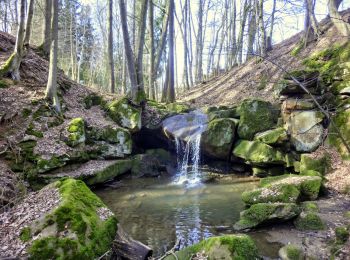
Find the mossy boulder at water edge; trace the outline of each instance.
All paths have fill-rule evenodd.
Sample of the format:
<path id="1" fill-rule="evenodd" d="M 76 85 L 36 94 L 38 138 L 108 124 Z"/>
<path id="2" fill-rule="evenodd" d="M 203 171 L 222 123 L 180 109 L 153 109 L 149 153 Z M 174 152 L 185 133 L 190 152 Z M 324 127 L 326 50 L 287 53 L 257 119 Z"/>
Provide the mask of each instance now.
<path id="1" fill-rule="evenodd" d="M 85 124 L 83 119 L 81 118 L 73 118 L 69 123 L 67 127 L 68 135 L 66 142 L 69 145 L 73 147 L 79 144 L 80 144 L 84 143 L 86 139 L 85 132 Z"/>
<path id="2" fill-rule="evenodd" d="M 279 110 L 270 103 L 262 100 L 256 99 L 247 99 L 242 102 L 238 109 L 240 116 L 240 122 L 238 128 L 238 136 L 242 139 L 252 140 L 255 134 L 272 128 L 276 125 L 278 118 L 279 114 Z"/>
<path id="3" fill-rule="evenodd" d="M 93 259 L 102 255 L 110 248 L 117 229 L 117 220 L 113 214 L 93 192 L 81 181 L 70 179 L 65 179 L 54 183 L 46 187 L 54 190 L 58 188 L 59 194 L 59 201 L 56 207 L 30 224 L 22 234 L 27 233 L 25 237 L 29 244 L 27 250 L 30 259 Z"/>
<path id="4" fill-rule="evenodd" d="M 117 123 L 121 126 L 128 129 L 132 132 L 136 132 L 140 130 L 141 128 L 141 108 L 137 107 L 136 107 L 132 104 L 131 104 L 127 98 L 122 98 L 124 99 L 114 101 L 108 105 L 108 113 L 111 118 Z"/>
<path id="5" fill-rule="evenodd" d="M 219 259 L 229 259 L 238 260 L 243 259 L 252 260 L 259 259 L 258 250 L 254 242 L 248 235 L 242 234 L 238 234 L 234 235 L 228 235 L 217 237 L 212 237 L 202 241 L 199 243 L 185 248 L 180 251 L 175 253 L 177 257 L 170 255 L 164 259 L 168 260 L 179 259 L 184 260 L 188 260 L 193 259 L 194 256 L 203 257 L 197 259 L 206 259 L 210 260 Z"/>
<path id="6" fill-rule="evenodd" d="M 216 119 L 209 122 L 208 126 L 205 132 L 203 132 L 201 140 L 201 145 L 204 153 L 209 156 L 214 158 L 225 159 L 229 158 L 232 147 L 233 141 L 234 143 L 236 125 L 234 121 L 230 119 Z"/>
<path id="7" fill-rule="evenodd" d="M 241 230 L 250 229 L 261 225 L 273 223 L 282 222 L 292 219 L 299 215 L 301 210 L 297 204 L 293 203 L 259 203 L 253 205 L 248 209 L 241 212 L 240 215 L 240 220 L 233 226 L 237 230 Z"/>
<path id="8" fill-rule="evenodd" d="M 233 155 L 237 157 L 241 158 L 253 165 L 259 166 L 270 165 L 285 165 L 285 156 L 282 152 L 271 146 L 261 142 L 255 141 L 240 140 L 235 143 L 233 150 Z"/>

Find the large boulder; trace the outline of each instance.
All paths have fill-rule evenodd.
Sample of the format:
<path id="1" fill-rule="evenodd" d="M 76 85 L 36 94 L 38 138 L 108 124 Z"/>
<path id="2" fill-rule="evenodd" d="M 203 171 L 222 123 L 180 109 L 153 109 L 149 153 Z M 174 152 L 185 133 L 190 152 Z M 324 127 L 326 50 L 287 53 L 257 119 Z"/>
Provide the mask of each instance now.
<path id="1" fill-rule="evenodd" d="M 285 155 L 278 150 L 264 143 L 257 141 L 252 141 L 240 140 L 235 143 L 233 150 L 233 155 L 243 159 L 249 163 L 253 165 L 259 166 L 272 165 L 285 165 Z"/>
<path id="2" fill-rule="evenodd" d="M 108 113 L 111 118 L 118 124 L 122 127 L 129 129 L 132 132 L 136 132 L 140 130 L 141 128 L 141 108 L 136 107 L 132 104 L 131 104 L 127 98 L 122 98 L 124 99 L 114 101 L 108 105 Z"/>
<path id="3" fill-rule="evenodd" d="M 210 121 L 206 130 L 202 135 L 201 140 L 201 145 L 204 153 L 209 156 L 214 158 L 223 159 L 228 159 L 231 151 L 233 142 L 234 142 L 236 125 L 232 119 L 225 118 L 227 119 L 217 119 Z"/>
<path id="4" fill-rule="evenodd" d="M 279 110 L 274 107 L 271 103 L 261 100 L 257 99 L 248 99 L 243 101 L 239 107 L 240 121 L 238 128 L 238 136 L 242 139 L 252 140 L 255 134 L 272 128 L 276 125 L 278 118 Z"/>
<path id="5" fill-rule="evenodd" d="M 248 235 L 242 234 L 236 234 L 234 235 L 228 235 L 216 237 L 212 237 L 202 241 L 199 243 L 185 248 L 175 253 L 176 257 L 174 255 L 170 255 L 164 259 L 166 260 L 185 259 L 203 259 L 258 259 L 259 257 L 257 248 L 254 242 Z"/>
<path id="6" fill-rule="evenodd" d="M 236 119 L 240 117 L 238 111 L 237 107 L 231 107 L 233 108 L 219 109 L 220 108 L 213 109 L 215 108 L 208 109 L 207 113 L 208 115 L 209 121 L 216 119 L 227 118 L 236 118 Z"/>
<path id="7" fill-rule="evenodd" d="M 322 175 L 326 175 L 325 174 L 330 165 L 330 160 L 329 155 L 325 154 L 327 153 L 324 153 L 320 154 L 316 154 L 318 155 L 310 154 L 303 154 L 301 155 L 300 166 L 300 174 L 306 175 L 310 171 L 314 171 L 318 172 Z"/>
<path id="8" fill-rule="evenodd" d="M 267 224 L 271 223 L 282 222 L 292 219 L 299 215 L 301 210 L 297 204 L 293 203 L 260 203 L 252 205 L 249 209 L 240 212 L 240 220 L 233 226 L 237 230 L 241 230 L 250 229 L 258 226 Z"/>
<path id="9" fill-rule="evenodd" d="M 2 241 L 6 247 L 2 247 L 0 257 L 8 257 L 38 259 L 94 259 L 99 257 L 111 248 L 112 242 L 117 230 L 117 221 L 114 215 L 94 193 L 81 181 L 70 179 L 65 179 L 48 185 L 38 192 L 32 193 L 22 202 L 1 216 L 0 226 L 1 230 L 5 229 L 5 224 L 7 232 L 6 241 Z"/>
<path id="10" fill-rule="evenodd" d="M 161 165 L 157 158 L 149 154 L 138 154 L 133 157 L 131 171 L 132 177 L 136 178 L 143 177 L 155 177 L 160 175 L 161 171 Z"/>
<path id="11" fill-rule="evenodd" d="M 294 111 L 286 119 L 286 126 L 287 126 L 291 136 L 291 142 L 292 144 L 298 152 L 311 152 L 317 149 L 321 145 L 323 138 L 324 133 L 324 129 L 321 123 L 323 122 L 324 116 L 321 112 L 315 111 Z"/>

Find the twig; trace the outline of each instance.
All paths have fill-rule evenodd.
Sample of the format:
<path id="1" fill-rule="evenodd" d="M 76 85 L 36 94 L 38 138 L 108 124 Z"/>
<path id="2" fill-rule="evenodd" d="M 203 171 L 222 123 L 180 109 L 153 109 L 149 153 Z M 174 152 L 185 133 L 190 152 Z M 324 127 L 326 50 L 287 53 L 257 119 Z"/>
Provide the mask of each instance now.
<path id="1" fill-rule="evenodd" d="M 97 259 L 97 260 L 101 260 L 102 259 L 106 256 L 108 256 L 111 252 L 111 250 L 106 251 L 103 255 L 102 255 L 98 258 Z"/>
<path id="2" fill-rule="evenodd" d="M 323 114 L 324 114 L 336 131 L 339 137 L 346 148 L 349 154 L 350 154 L 350 147 L 349 145 L 332 119 L 328 112 L 322 107 L 315 97 L 311 93 L 303 83 L 302 83 L 295 77 L 286 69 L 272 60 L 259 54 L 253 53 L 250 54 L 256 56 L 257 56 L 273 64 L 274 65 L 289 76 L 293 81 L 299 85 L 302 90 L 310 96 L 312 100 Z"/>
<path id="3" fill-rule="evenodd" d="M 181 239 L 177 240 L 174 246 L 162 256 L 159 258 L 155 260 L 162 260 L 166 258 L 167 256 L 172 255 L 174 256 L 176 260 L 178 260 L 178 258 L 176 254 L 175 255 L 175 250 L 178 246 L 179 245 L 181 240 L 179 240 Z"/>

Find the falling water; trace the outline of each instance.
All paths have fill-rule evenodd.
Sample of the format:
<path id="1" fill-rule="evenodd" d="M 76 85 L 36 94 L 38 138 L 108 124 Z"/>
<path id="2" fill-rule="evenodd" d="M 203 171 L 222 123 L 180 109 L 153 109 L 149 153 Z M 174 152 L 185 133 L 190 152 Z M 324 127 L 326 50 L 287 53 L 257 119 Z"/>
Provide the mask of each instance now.
<path id="1" fill-rule="evenodd" d="M 163 127 L 166 133 L 172 136 L 175 140 L 177 159 L 177 178 L 176 183 L 180 184 L 187 183 L 191 184 L 199 182 L 200 150 L 200 142 L 202 134 L 206 129 L 207 121 L 207 116 L 200 111 L 193 111 L 187 114 L 179 115 L 169 118 L 164 122 Z"/>

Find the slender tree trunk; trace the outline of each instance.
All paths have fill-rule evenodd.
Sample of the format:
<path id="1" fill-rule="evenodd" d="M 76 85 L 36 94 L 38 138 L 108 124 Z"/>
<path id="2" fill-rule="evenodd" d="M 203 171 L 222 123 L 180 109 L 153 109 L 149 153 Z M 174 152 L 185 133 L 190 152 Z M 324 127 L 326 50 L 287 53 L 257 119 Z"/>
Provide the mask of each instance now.
<path id="1" fill-rule="evenodd" d="M 184 63 L 183 74 L 185 85 L 185 89 L 188 90 L 189 90 L 190 87 L 188 75 L 188 51 L 187 36 L 188 12 L 188 8 L 189 0 L 185 0 L 183 15 L 184 20 L 183 24 L 184 26 L 183 30 L 183 34 L 184 54 Z"/>
<path id="2" fill-rule="evenodd" d="M 315 39 L 318 39 L 320 35 L 320 30 L 319 30 L 317 21 L 315 16 L 314 9 L 314 4 L 315 4 L 314 0 L 305 0 L 304 2 L 306 7 L 304 28 L 305 36 L 305 45 L 306 45 L 311 41 Z"/>
<path id="3" fill-rule="evenodd" d="M 110 75 L 110 89 L 111 93 L 115 93 L 115 79 L 114 68 L 113 49 L 113 0 L 108 0 L 108 56 Z"/>
<path id="4" fill-rule="evenodd" d="M 328 7 L 330 16 L 332 21 L 334 25 L 337 29 L 343 36 L 348 37 L 350 36 L 350 24 L 344 21 L 338 11 L 338 9 L 342 1 L 343 0 L 328 0 Z"/>
<path id="5" fill-rule="evenodd" d="M 242 9 L 241 20 L 237 43 L 237 62 L 238 64 L 242 64 L 242 60 L 243 44 L 244 30 L 249 7 L 247 0 L 245 0 Z"/>
<path id="6" fill-rule="evenodd" d="M 255 40 L 256 32 L 256 10 L 256 5 L 252 5 L 252 8 L 250 12 L 249 24 L 248 33 L 248 39 L 247 56 L 247 60 L 254 56 L 251 54 L 254 52 L 254 48 L 253 50 Z"/>
<path id="7" fill-rule="evenodd" d="M 31 0 L 29 1 L 28 10 L 26 25 L 25 34 L 24 42 L 24 46 L 25 46 L 29 45 L 31 32 L 31 28 L 33 15 L 34 9 L 34 0 Z"/>
<path id="8" fill-rule="evenodd" d="M 273 31 L 275 20 L 276 4 L 276 0 L 273 0 L 273 6 L 271 15 L 271 19 L 269 35 L 267 39 L 267 51 L 273 50 L 272 49 L 272 43 Z"/>
<path id="9" fill-rule="evenodd" d="M 155 100 L 155 89 L 154 83 L 155 79 L 154 66 L 154 40 L 154 15 L 153 0 L 149 0 L 149 36 L 150 44 L 149 42 L 150 53 L 150 57 L 149 76 L 149 98 L 153 100 Z"/>
<path id="10" fill-rule="evenodd" d="M 202 31 L 203 33 L 203 0 L 199 0 L 198 11 L 198 31 L 196 39 L 196 56 L 195 61 L 196 59 L 195 78 L 195 82 L 196 84 L 202 81 L 202 54 L 203 48 L 202 44 L 203 38 Z"/>
<path id="11" fill-rule="evenodd" d="M 263 5 L 264 1 L 265 0 L 259 0 L 258 13 L 259 11 L 259 21 L 260 37 L 259 42 L 260 40 L 260 53 L 262 57 L 265 57 L 267 55 L 266 38 L 266 33 L 264 21 L 263 15 L 264 9 Z"/>
<path id="12" fill-rule="evenodd" d="M 237 17 L 236 19 L 237 13 L 236 0 L 233 0 L 232 23 L 233 21 L 232 30 L 232 42 L 231 59 L 231 67 L 235 66 L 236 64 L 236 58 L 237 48 L 236 33 L 237 21 L 236 23 Z"/>
<path id="13" fill-rule="evenodd" d="M 52 3 L 52 38 L 50 53 L 49 72 L 47 85 L 46 90 L 46 98 L 52 100 L 53 104 L 54 107 L 57 112 L 60 112 L 60 107 L 59 100 L 57 94 L 57 67 L 58 45 L 58 1 L 60 0 L 53 0 Z"/>
<path id="14" fill-rule="evenodd" d="M 137 47 L 137 56 L 135 64 L 136 64 L 137 81 L 139 90 L 143 90 L 144 89 L 143 78 L 143 49 L 145 42 L 145 36 L 146 22 L 147 14 L 148 0 L 142 0 L 140 18 L 140 20 L 138 28 L 138 33 L 136 45 Z"/>
<path id="15" fill-rule="evenodd" d="M 51 27 L 52 5 L 52 0 L 47 0 L 43 2 L 45 3 L 44 25 L 43 36 L 41 47 L 42 46 L 43 51 L 44 55 L 49 56 L 50 51 L 51 37 Z"/>
<path id="16" fill-rule="evenodd" d="M 129 75 L 131 87 L 131 97 L 132 101 L 136 104 L 143 102 L 143 97 L 140 97 L 140 91 L 144 91 L 140 89 L 139 88 L 137 81 L 137 76 L 136 72 L 133 52 L 131 46 L 130 41 L 127 24 L 127 19 L 126 10 L 124 2 L 124 0 L 119 0 L 119 6 L 121 22 L 125 52 Z"/>
<path id="17" fill-rule="evenodd" d="M 168 55 L 169 69 L 169 82 L 167 92 L 167 102 L 171 103 L 175 102 L 175 80 L 174 59 L 174 33 L 175 35 L 174 28 L 174 12 L 175 8 L 174 4 L 174 0 L 170 0 L 169 7 L 169 51 Z"/>

